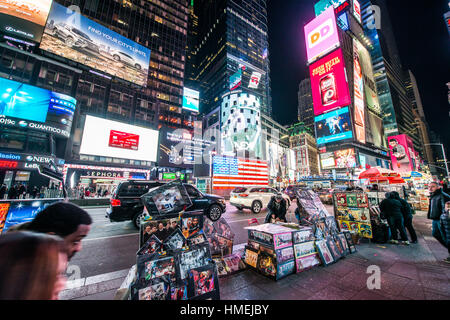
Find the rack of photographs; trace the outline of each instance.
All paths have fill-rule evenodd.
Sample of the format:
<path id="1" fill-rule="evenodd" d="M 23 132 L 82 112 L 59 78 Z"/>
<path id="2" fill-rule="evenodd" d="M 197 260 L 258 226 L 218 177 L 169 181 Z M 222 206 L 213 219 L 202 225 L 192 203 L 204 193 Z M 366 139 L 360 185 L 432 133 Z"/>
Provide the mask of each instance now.
<path id="1" fill-rule="evenodd" d="M 350 233 L 357 234 L 361 237 L 370 239 L 373 237 L 371 219 L 371 214 L 369 208 L 369 198 L 367 193 L 362 191 L 351 191 L 347 192 L 337 192 L 333 194 L 335 216 L 338 222 L 341 231 L 349 231 Z"/>
<path id="2" fill-rule="evenodd" d="M 135 300 L 196 300 L 211 299 L 216 300 L 220 299 L 218 276 L 216 265 L 212 259 L 209 243 L 204 231 L 205 221 L 209 221 L 203 214 L 202 210 L 186 212 L 182 209 L 190 205 L 190 200 L 184 187 L 179 180 L 151 190 L 141 198 L 147 211 L 141 221 L 139 250 L 137 252 L 137 270 L 136 279 L 131 286 L 130 299 Z"/>

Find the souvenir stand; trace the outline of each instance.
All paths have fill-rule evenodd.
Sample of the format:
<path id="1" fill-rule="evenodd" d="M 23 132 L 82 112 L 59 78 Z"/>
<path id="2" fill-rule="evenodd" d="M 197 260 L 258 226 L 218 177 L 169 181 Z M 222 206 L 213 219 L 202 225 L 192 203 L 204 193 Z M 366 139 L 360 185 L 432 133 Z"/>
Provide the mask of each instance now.
<path id="1" fill-rule="evenodd" d="M 335 262 L 351 252 L 356 252 L 350 233 L 346 232 L 340 234 L 334 216 L 329 214 L 316 193 L 310 190 L 300 190 L 296 190 L 299 208 L 301 212 L 301 225 L 289 223 L 266 224 L 248 227 L 248 243 L 245 249 L 245 262 L 248 267 L 264 275 L 276 280 L 297 272 L 301 272 L 321 264 L 326 265 Z"/>
<path id="2" fill-rule="evenodd" d="M 191 205 L 191 201 L 181 181 L 177 180 L 151 190 L 141 198 L 145 208 L 145 216 L 141 219 L 140 244 L 137 254 L 136 266 L 132 269 L 116 297 L 134 300 L 195 300 L 212 299 L 216 300 L 220 299 L 217 270 L 212 258 L 208 241 L 203 230 L 205 221 L 202 211 L 184 212 Z M 128 286 L 129 290 L 125 290 Z"/>

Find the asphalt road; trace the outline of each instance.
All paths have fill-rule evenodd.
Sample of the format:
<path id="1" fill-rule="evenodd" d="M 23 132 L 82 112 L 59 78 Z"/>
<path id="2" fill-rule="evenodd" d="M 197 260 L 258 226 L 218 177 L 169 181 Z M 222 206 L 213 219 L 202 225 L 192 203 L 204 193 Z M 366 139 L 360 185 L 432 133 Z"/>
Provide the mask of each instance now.
<path id="1" fill-rule="evenodd" d="M 136 263 L 136 251 L 138 250 L 139 240 L 138 231 L 131 222 L 110 222 L 105 216 L 105 207 L 101 208 L 91 208 L 87 209 L 93 219 L 93 223 L 90 233 L 82 243 L 83 248 L 81 252 L 77 253 L 69 264 L 79 266 L 82 278 L 94 276 L 117 271 L 127 269 Z M 247 230 L 243 229 L 248 225 L 248 219 L 257 218 L 259 223 L 263 223 L 267 212 L 266 210 L 257 215 L 254 214 L 249 210 L 238 211 L 235 207 L 231 206 L 227 203 L 227 210 L 223 216 L 227 221 L 235 234 L 234 245 L 242 244 L 247 242 Z M 294 201 L 288 211 L 287 220 L 290 222 L 296 222 L 294 212 L 297 205 Z"/>

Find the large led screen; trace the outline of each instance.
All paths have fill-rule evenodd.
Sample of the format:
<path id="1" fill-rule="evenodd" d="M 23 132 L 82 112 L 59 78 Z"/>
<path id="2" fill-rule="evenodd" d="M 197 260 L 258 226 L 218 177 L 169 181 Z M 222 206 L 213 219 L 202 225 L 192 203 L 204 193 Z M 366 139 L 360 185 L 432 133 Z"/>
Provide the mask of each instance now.
<path id="1" fill-rule="evenodd" d="M 353 137 L 349 110 L 348 107 L 346 107 L 315 117 L 315 121 L 316 137 L 318 144 L 324 144 L 351 138 Z"/>
<path id="2" fill-rule="evenodd" d="M 49 132 L 66 137 L 70 136 L 71 127 L 76 105 L 76 101 L 73 97 L 26 84 L 3 78 L 0 78 L 0 125 L 11 126 Z"/>
<path id="3" fill-rule="evenodd" d="M 159 132 L 154 130 L 110 120 L 94 117 L 87 114 L 85 122 L 80 151 L 80 154 L 101 156 L 128 159 L 156 162 L 158 145 Z"/>
<path id="4" fill-rule="evenodd" d="M 354 93 L 354 112 L 355 132 L 356 138 L 359 142 L 364 143 L 366 142 L 365 127 L 364 87 L 362 67 L 357 45 L 357 41 L 358 40 L 354 39 L 353 44 L 353 62 Z"/>
<path id="5" fill-rule="evenodd" d="M 196 91 L 185 87 L 183 90 L 183 101 L 182 108 L 185 109 L 196 112 L 199 112 L 199 91 Z"/>
<path id="6" fill-rule="evenodd" d="M 142 86 L 146 86 L 148 73 L 148 69 L 150 58 L 150 50 L 91 20 L 56 3 L 54 3 L 48 18 L 40 46 L 41 49 L 48 51 L 52 53 L 83 64 L 106 73 Z"/>
<path id="7" fill-rule="evenodd" d="M 221 108 L 221 120 L 222 124 L 221 129 L 221 147 L 223 155 L 234 156 L 242 156 L 247 155 L 251 157 L 262 158 L 261 132 L 260 99 L 254 95 L 246 93 L 232 93 L 223 97 Z"/>
<path id="8" fill-rule="evenodd" d="M 16 37 L 24 38 L 38 42 L 41 40 L 44 28 L 52 2 L 52 0 L 0 0 L 0 31 L 6 34 Z"/>
<path id="9" fill-rule="evenodd" d="M 356 157 L 355 150 L 352 148 L 348 148 L 350 149 L 345 149 L 337 151 L 334 152 L 335 164 L 336 168 L 352 168 L 356 167 Z"/>
<path id="10" fill-rule="evenodd" d="M 387 147 L 387 145 L 384 133 L 383 123 L 381 118 L 370 112 L 368 112 L 368 123 L 366 129 L 367 141 L 372 143 L 376 146 L 381 147 Z"/>
<path id="11" fill-rule="evenodd" d="M 335 9 L 339 7 L 342 4 L 348 0 L 321 0 L 314 5 L 315 15 L 318 16 L 322 13 L 327 9 L 331 7 L 332 7 Z"/>
<path id="12" fill-rule="evenodd" d="M 392 166 L 394 171 L 401 172 L 409 172 L 415 170 L 414 161 L 415 156 L 415 152 L 411 138 L 404 134 L 388 137 L 388 142 L 391 155 Z"/>
<path id="13" fill-rule="evenodd" d="M 330 7 L 304 27 L 306 43 L 308 64 L 336 48 L 340 45 L 334 9 Z"/>
<path id="14" fill-rule="evenodd" d="M 330 110 L 349 105 L 351 101 L 349 91 L 345 70 L 343 57 L 341 48 L 314 63 L 310 65 L 310 73 L 311 85 L 315 115 L 319 115 Z"/>

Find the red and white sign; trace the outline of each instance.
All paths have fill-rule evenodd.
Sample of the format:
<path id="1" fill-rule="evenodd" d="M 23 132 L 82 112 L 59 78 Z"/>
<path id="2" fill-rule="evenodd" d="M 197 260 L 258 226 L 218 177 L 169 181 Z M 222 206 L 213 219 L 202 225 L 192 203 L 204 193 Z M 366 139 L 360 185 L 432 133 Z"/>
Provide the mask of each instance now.
<path id="1" fill-rule="evenodd" d="M 358 0 L 353 0 L 353 13 L 356 19 L 357 19 L 359 23 L 362 23 L 361 10 L 360 4 Z"/>
<path id="2" fill-rule="evenodd" d="M 252 72 L 252 74 L 249 83 L 249 88 L 258 88 L 260 81 L 261 77 L 261 73 L 257 72 Z"/>
<path id="3" fill-rule="evenodd" d="M 118 148 L 134 150 L 138 150 L 139 142 L 139 135 L 113 130 L 110 131 L 109 146 L 112 147 L 116 147 Z"/>

